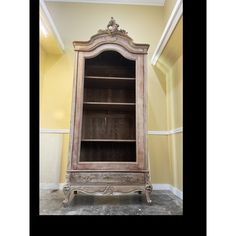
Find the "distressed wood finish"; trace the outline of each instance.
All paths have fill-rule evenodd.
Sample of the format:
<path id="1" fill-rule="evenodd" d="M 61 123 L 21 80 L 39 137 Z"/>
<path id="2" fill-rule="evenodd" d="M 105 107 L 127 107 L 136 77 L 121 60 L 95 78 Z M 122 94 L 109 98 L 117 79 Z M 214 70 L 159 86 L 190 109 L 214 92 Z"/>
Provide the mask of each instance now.
<path id="1" fill-rule="evenodd" d="M 133 173 L 111 172 L 94 172 L 90 171 L 92 172 L 88 172 L 82 173 L 84 172 L 71 173 L 70 178 L 70 182 L 75 185 L 95 185 L 93 184 L 100 185 L 108 184 L 117 185 L 141 185 L 145 184 L 145 173 Z"/>
<path id="2" fill-rule="evenodd" d="M 146 44 L 135 44 L 131 38 L 125 35 L 125 37 L 122 33 L 116 32 L 113 34 L 109 34 L 105 32 L 106 33 L 99 33 L 95 35 L 88 41 L 75 41 L 73 42 L 74 48 L 76 51 L 85 51 L 83 52 L 91 51 L 95 50 L 98 47 L 102 45 L 107 43 L 115 45 L 118 45 L 122 47 L 130 53 L 137 54 L 147 54 L 147 52 L 148 48 Z"/>
<path id="3" fill-rule="evenodd" d="M 145 192 L 148 203 L 151 203 L 150 195 L 152 190 L 152 186 L 150 180 L 147 144 L 147 119 L 146 115 L 147 95 L 146 66 L 146 56 L 149 46 L 146 44 L 137 44 L 128 36 L 126 31 L 119 29 L 119 26 L 112 17 L 105 30 L 101 30 L 88 41 L 84 42 L 78 41 L 73 42 L 75 53 L 75 66 L 73 88 L 69 153 L 66 181 L 64 188 L 65 198 L 63 203 L 66 207 L 73 198 L 74 194 L 80 192 L 88 194 L 100 195 L 113 194 L 125 194 L 135 192 Z"/>

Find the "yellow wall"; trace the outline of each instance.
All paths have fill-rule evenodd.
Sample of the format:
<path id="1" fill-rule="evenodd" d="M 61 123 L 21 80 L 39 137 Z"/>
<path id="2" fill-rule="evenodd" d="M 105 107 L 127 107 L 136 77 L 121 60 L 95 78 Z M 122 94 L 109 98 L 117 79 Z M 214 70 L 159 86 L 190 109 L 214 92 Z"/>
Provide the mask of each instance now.
<path id="1" fill-rule="evenodd" d="M 170 69 L 167 78 L 167 97 L 168 117 L 169 117 L 168 121 L 168 125 L 169 129 L 175 129 L 183 126 L 183 72 L 182 68 L 183 64 L 182 59 L 182 54 L 176 62 Z M 172 173 L 172 185 L 177 188 L 181 190 L 183 189 L 183 147 L 182 149 L 183 143 L 183 137 L 182 132 L 178 134 L 173 134 L 168 137 L 169 147 L 169 153 L 171 161 Z"/>
<path id="2" fill-rule="evenodd" d="M 71 108 L 72 92 L 73 67 L 73 57 L 67 54 L 57 55 L 47 54 L 47 61 L 45 77 L 42 104 L 42 109 L 41 128 L 56 129 L 69 129 Z"/>
<path id="3" fill-rule="evenodd" d="M 41 128 L 54 129 L 69 129 L 70 121 L 72 94 L 72 87 L 74 60 L 74 53 L 72 43 L 75 40 L 87 40 L 100 29 L 105 29 L 110 17 L 113 16 L 117 21 L 121 28 L 127 30 L 130 37 L 137 43 L 146 43 L 150 44 L 148 60 L 148 130 L 168 130 L 167 103 L 167 91 L 166 74 L 155 66 L 151 66 L 151 58 L 165 26 L 164 23 L 165 20 L 163 7 L 104 4 L 52 3 L 47 2 L 47 5 L 65 45 L 65 53 L 62 55 L 56 55 L 46 54 L 46 61 L 45 72 L 41 110 Z M 172 183 L 172 176 L 171 161 L 169 153 L 169 145 L 167 136 L 159 136 L 149 135 L 148 137 L 151 177 L 153 183 Z M 64 139 L 60 181 L 64 183 L 67 163 L 69 135 L 65 134 Z"/>
<path id="4" fill-rule="evenodd" d="M 182 127 L 183 123 L 183 75 L 183 71 L 182 64 L 183 66 L 182 58 L 182 54 L 177 60 L 174 65 L 170 68 L 169 73 L 167 77 L 167 96 L 169 104 L 168 108 L 169 115 L 170 118 L 168 126 L 169 129 L 175 129 L 179 127 Z"/>
<path id="5" fill-rule="evenodd" d="M 43 92 L 43 87 L 45 78 L 46 64 L 46 53 L 44 49 L 43 49 L 41 45 L 40 46 L 40 74 L 40 126 L 41 124 L 41 118 L 43 113 L 42 112 L 42 108 Z"/>
<path id="6" fill-rule="evenodd" d="M 183 135 L 182 133 L 178 133 L 176 134 L 170 135 L 168 138 L 169 151 L 171 167 L 171 184 L 175 187 L 182 191 L 183 189 Z"/>
<path id="7" fill-rule="evenodd" d="M 160 57 L 156 66 L 156 70 L 165 78 L 166 84 L 166 98 L 167 120 L 167 129 L 172 130 L 178 128 L 183 127 L 183 71 L 182 36 L 182 29 L 183 21 L 182 16 L 162 53 Z M 170 170 L 170 183 L 175 187 L 183 191 L 183 133 L 178 133 L 176 134 L 168 135 L 168 147 Z"/>
<path id="8" fill-rule="evenodd" d="M 149 157 L 150 164 L 151 170 L 151 182 L 154 184 L 164 184 L 171 183 L 171 169 L 169 157 L 168 142 L 168 136 L 162 135 L 164 136 L 150 135 L 148 137 Z"/>

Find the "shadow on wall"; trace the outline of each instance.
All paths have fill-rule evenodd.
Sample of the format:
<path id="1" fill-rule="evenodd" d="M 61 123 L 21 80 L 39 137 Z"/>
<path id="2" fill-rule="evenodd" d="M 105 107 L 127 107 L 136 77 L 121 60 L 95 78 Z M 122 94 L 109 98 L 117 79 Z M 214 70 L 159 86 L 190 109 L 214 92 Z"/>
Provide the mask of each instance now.
<path id="1" fill-rule="evenodd" d="M 164 69 L 164 66 L 159 64 L 158 62 L 156 66 L 152 66 L 153 69 L 155 73 L 156 77 L 159 81 L 163 91 L 164 91 L 164 94 L 166 94 L 166 69 Z"/>
<path id="2" fill-rule="evenodd" d="M 46 57 L 46 71 L 50 70 L 50 68 L 51 68 L 57 64 L 62 58 L 64 55 L 65 54 L 59 55 L 51 54 L 47 54 Z"/>

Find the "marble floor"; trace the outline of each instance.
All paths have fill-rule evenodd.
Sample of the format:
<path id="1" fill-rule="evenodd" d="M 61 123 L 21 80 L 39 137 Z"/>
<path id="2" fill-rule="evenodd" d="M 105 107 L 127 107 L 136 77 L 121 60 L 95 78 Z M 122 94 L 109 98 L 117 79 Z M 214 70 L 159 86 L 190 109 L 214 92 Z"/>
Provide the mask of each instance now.
<path id="1" fill-rule="evenodd" d="M 94 196 L 79 194 L 75 196 L 71 203 L 69 207 L 65 208 L 63 207 L 62 202 L 64 198 L 64 193 L 60 190 L 40 190 L 40 215 L 182 215 L 183 207 L 182 200 L 175 196 L 172 192 L 164 190 L 157 190 L 153 191 L 151 196 L 152 202 L 149 206 L 146 201 L 145 194 L 141 194 L 135 193 L 126 195 L 112 196 Z"/>

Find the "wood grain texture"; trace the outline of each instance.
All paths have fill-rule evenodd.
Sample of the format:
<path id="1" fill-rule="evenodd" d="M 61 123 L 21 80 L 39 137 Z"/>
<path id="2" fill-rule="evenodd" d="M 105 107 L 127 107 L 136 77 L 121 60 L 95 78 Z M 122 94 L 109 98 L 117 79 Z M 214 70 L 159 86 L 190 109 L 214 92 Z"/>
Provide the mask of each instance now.
<path id="1" fill-rule="evenodd" d="M 116 77 L 120 77 L 135 78 L 135 61 L 133 60 L 128 59 L 124 57 L 119 53 L 113 50 L 107 50 L 102 52 L 98 55 L 96 57 L 88 58 L 85 63 L 85 76 L 99 76 Z"/>
<path id="2" fill-rule="evenodd" d="M 88 138 L 95 139 L 135 139 L 135 114 L 134 110 L 132 111 L 125 111 L 120 110 L 116 111 L 112 110 L 89 110 L 85 109 L 83 112 L 83 118 L 84 120 L 82 124 L 82 138 L 84 139 Z"/>
<path id="3" fill-rule="evenodd" d="M 147 96 L 148 92 L 147 73 L 147 55 L 144 55 L 143 58 L 143 66 L 144 64 L 143 71 L 144 89 L 143 99 L 144 113 L 143 112 L 144 119 L 143 125 L 144 123 L 144 169 L 148 169 L 150 172 L 149 163 L 148 146 L 148 129 L 147 125 L 148 119 L 148 114 L 147 110 L 148 98 Z"/>
<path id="4" fill-rule="evenodd" d="M 137 73 L 136 82 L 136 141 L 137 143 L 136 148 L 137 158 L 140 170 L 141 169 L 143 169 L 145 160 L 144 157 L 144 141 L 145 137 L 143 124 L 144 122 L 144 99 L 143 101 L 144 95 L 144 81 L 143 72 L 144 68 L 143 59 L 143 55 L 139 55 L 136 62 L 136 69 Z"/>
<path id="5" fill-rule="evenodd" d="M 85 142 L 134 142 L 137 140 L 133 139 L 83 139 L 80 141 Z"/>
<path id="6" fill-rule="evenodd" d="M 100 161 L 111 162 L 135 162 L 136 160 L 136 143 L 134 142 L 81 142 L 81 147 L 80 162 L 86 161 L 87 162 L 96 162 Z"/>
<path id="7" fill-rule="evenodd" d="M 131 78 L 125 77 L 116 77 L 112 76 L 114 77 L 110 76 L 86 76 L 85 74 L 85 79 L 98 79 L 113 80 L 135 80 L 135 78 L 129 77 Z"/>
<path id="8" fill-rule="evenodd" d="M 84 88 L 83 90 L 84 84 L 84 79 L 83 81 L 84 71 L 84 58 L 81 52 L 79 52 L 78 57 L 78 68 L 77 68 L 78 72 L 77 80 L 75 108 L 75 117 L 74 128 L 73 141 L 72 160 L 72 169 L 76 169 L 77 168 L 78 158 L 80 151 L 81 135 L 82 125 L 82 121 L 83 101 L 83 94 Z M 81 69 L 78 70 L 78 69 L 79 68 Z"/>
<path id="9" fill-rule="evenodd" d="M 135 109 L 135 103 L 125 103 L 107 102 L 84 102 L 83 104 L 84 108 L 84 112 L 86 110 L 95 110 L 100 111 L 98 110 L 113 111 L 131 111 Z"/>
<path id="10" fill-rule="evenodd" d="M 74 128 L 75 117 L 75 113 L 76 97 L 77 80 L 78 76 L 78 52 L 75 52 L 74 67 L 73 87 L 72 96 L 71 114 L 70 127 L 70 136 L 69 143 L 68 158 L 67 169 L 72 169 L 72 164 L 73 153 L 74 135 L 75 126 Z"/>
<path id="11" fill-rule="evenodd" d="M 130 103 L 135 102 L 135 78 L 104 77 L 86 76 L 84 80 L 84 101 L 87 102 L 121 102 L 126 103 L 126 102 Z"/>

